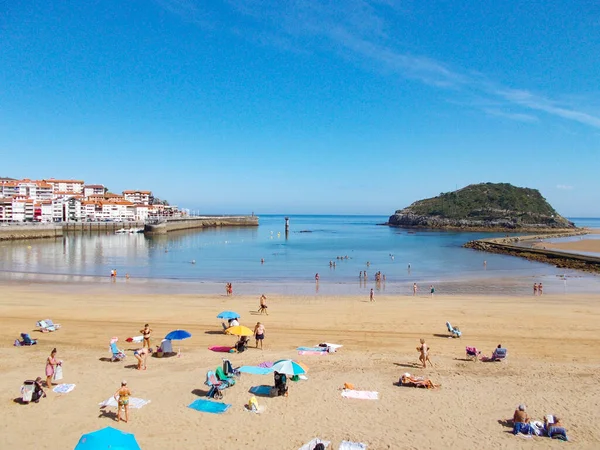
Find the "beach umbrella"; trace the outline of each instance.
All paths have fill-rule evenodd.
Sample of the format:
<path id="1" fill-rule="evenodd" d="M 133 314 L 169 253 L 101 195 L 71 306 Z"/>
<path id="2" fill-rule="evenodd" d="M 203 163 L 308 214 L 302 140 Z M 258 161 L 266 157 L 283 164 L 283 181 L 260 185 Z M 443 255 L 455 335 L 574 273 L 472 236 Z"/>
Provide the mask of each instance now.
<path id="1" fill-rule="evenodd" d="M 102 450 L 106 449 L 117 450 L 141 450 L 141 449 L 133 434 L 121 431 L 111 427 L 107 427 L 96 431 L 82 435 L 77 445 L 74 450 Z"/>
<path id="2" fill-rule="evenodd" d="M 238 313 L 231 311 L 222 311 L 217 317 L 217 318 L 222 319 L 236 319 L 240 318 L 240 315 Z"/>
<path id="3" fill-rule="evenodd" d="M 181 330 L 177 329 L 179 330 L 174 330 L 168 333 L 165 337 L 165 339 L 172 340 L 183 340 L 192 337 L 191 333 L 188 332 L 184 330 Z"/>
<path id="4" fill-rule="evenodd" d="M 238 325 L 240 326 L 235 326 L 227 328 L 225 331 L 226 334 L 240 336 L 251 336 L 255 333 L 249 328 L 244 326 Z"/>
<path id="5" fill-rule="evenodd" d="M 306 368 L 299 363 L 295 361 L 291 360 L 279 360 L 273 364 L 272 369 L 273 371 L 292 376 L 297 375 L 306 374 Z"/>

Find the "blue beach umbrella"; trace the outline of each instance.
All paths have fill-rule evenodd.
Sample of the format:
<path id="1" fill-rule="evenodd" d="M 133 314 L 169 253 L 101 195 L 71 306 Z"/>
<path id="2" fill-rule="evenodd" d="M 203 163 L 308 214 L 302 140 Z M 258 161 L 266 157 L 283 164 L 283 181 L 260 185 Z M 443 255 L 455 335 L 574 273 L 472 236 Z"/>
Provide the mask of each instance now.
<path id="1" fill-rule="evenodd" d="M 192 337 L 191 333 L 188 332 L 184 330 L 174 330 L 170 332 L 165 336 L 165 339 L 172 340 L 183 340 Z"/>
<path id="2" fill-rule="evenodd" d="M 240 315 L 238 313 L 231 311 L 222 311 L 217 317 L 217 318 L 222 319 L 236 319 L 240 318 Z"/>
<path id="3" fill-rule="evenodd" d="M 275 362 L 271 368 L 275 372 L 276 372 L 292 376 L 297 375 L 305 374 L 306 370 L 304 366 L 297 362 L 292 360 L 280 360 Z"/>
<path id="4" fill-rule="evenodd" d="M 77 445 L 74 450 L 102 450 L 106 449 L 115 450 L 141 450 L 141 449 L 133 434 L 121 431 L 111 427 L 107 427 L 96 431 L 82 435 Z"/>

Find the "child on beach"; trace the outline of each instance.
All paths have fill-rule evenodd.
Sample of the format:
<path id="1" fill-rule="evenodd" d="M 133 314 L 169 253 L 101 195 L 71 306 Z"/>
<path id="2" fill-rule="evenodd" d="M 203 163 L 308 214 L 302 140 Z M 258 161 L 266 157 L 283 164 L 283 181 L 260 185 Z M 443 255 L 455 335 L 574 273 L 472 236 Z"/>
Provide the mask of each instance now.
<path id="1" fill-rule="evenodd" d="M 428 360 L 431 366 L 431 361 L 429 360 L 429 356 L 428 352 L 429 348 L 424 339 L 420 338 L 420 343 L 421 345 L 416 350 L 420 352 L 419 361 L 423 364 L 423 368 L 427 367 L 426 363 Z"/>
<path id="2" fill-rule="evenodd" d="M 370 302 L 374 302 L 375 301 L 374 298 L 374 292 L 373 288 L 371 288 L 370 293 Z"/>

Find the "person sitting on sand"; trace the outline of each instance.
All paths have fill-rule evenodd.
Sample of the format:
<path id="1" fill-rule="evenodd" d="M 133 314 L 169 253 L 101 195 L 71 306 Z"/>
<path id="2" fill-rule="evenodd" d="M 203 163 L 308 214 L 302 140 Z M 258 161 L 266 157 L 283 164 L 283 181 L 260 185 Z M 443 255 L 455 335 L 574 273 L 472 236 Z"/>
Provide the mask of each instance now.
<path id="1" fill-rule="evenodd" d="M 421 388 L 433 389 L 439 387 L 439 385 L 435 385 L 431 380 L 423 377 L 415 377 L 408 373 L 406 373 L 401 376 L 399 384 L 402 386 L 416 387 Z"/>
<path id="2" fill-rule="evenodd" d="M 530 419 L 526 411 L 526 407 L 524 404 L 520 404 L 514 413 L 513 418 L 513 434 L 517 434 L 521 433 L 526 434 L 531 434 L 532 431 L 530 425 L 529 426 Z"/>
<path id="3" fill-rule="evenodd" d="M 260 298 L 260 304 L 258 312 L 261 314 L 264 312 L 267 316 L 268 315 L 266 301 L 267 298 L 266 297 L 263 293 Z"/>
<path id="4" fill-rule="evenodd" d="M 236 343 L 234 346 L 235 352 L 236 350 L 239 354 L 240 353 L 246 350 L 248 345 L 249 339 L 247 336 L 242 336 Z"/>
<path id="5" fill-rule="evenodd" d="M 285 375 L 275 371 L 274 374 L 274 381 L 275 387 L 277 390 L 277 395 L 279 396 L 283 396 L 288 397 L 287 376 Z"/>
<path id="6" fill-rule="evenodd" d="M 46 397 L 46 394 L 42 386 L 42 379 L 41 377 L 37 377 L 34 383 L 34 392 L 33 392 L 31 400 L 35 403 L 39 403 L 39 400 Z"/>
<path id="7" fill-rule="evenodd" d="M 117 422 L 120 422 L 121 418 L 121 409 L 124 409 L 125 413 L 125 418 L 124 422 L 128 423 L 129 419 L 129 397 L 131 396 L 131 392 L 127 386 L 127 381 L 123 380 L 121 383 L 121 387 L 116 391 L 113 397 L 117 402 Z"/>
<path id="8" fill-rule="evenodd" d="M 137 371 L 138 370 L 142 370 L 142 363 L 143 365 L 143 370 L 146 370 L 147 366 L 146 365 L 146 361 L 149 354 L 152 354 L 152 349 L 150 348 L 143 347 L 143 348 L 135 350 L 134 352 L 134 356 L 138 361 Z"/>
<path id="9" fill-rule="evenodd" d="M 559 439 L 563 440 L 568 441 L 566 430 L 562 424 L 557 416 L 549 415 L 544 418 L 544 427 L 548 436 L 553 439 Z"/>

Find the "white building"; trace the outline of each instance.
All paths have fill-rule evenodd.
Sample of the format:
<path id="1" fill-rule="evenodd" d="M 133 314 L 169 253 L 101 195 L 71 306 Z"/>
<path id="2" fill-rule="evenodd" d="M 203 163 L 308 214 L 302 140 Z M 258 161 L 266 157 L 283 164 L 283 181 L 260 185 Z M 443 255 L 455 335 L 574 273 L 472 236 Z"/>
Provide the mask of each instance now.
<path id="1" fill-rule="evenodd" d="M 131 190 L 126 190 L 128 191 L 123 191 L 123 195 L 126 200 L 135 204 L 151 205 L 153 198 L 151 191 Z"/>
<path id="2" fill-rule="evenodd" d="M 105 191 L 105 189 L 104 185 L 97 184 L 95 185 L 85 185 L 83 191 L 83 195 L 86 199 L 87 198 L 94 195 L 104 195 Z"/>
<path id="3" fill-rule="evenodd" d="M 49 201 L 45 201 L 34 204 L 34 220 L 41 222 L 54 222 L 54 212 L 53 203 L 50 199 Z"/>
<path id="4" fill-rule="evenodd" d="M 53 196 L 53 186 L 43 181 L 38 181 L 26 179 L 16 181 L 16 190 L 15 195 L 20 195 L 32 199 L 37 202 L 52 200 Z"/>
<path id="5" fill-rule="evenodd" d="M 51 185 L 53 189 L 53 194 L 82 194 L 84 187 L 84 181 L 80 180 L 59 180 L 51 178 L 52 179 L 42 180 L 42 181 Z"/>

